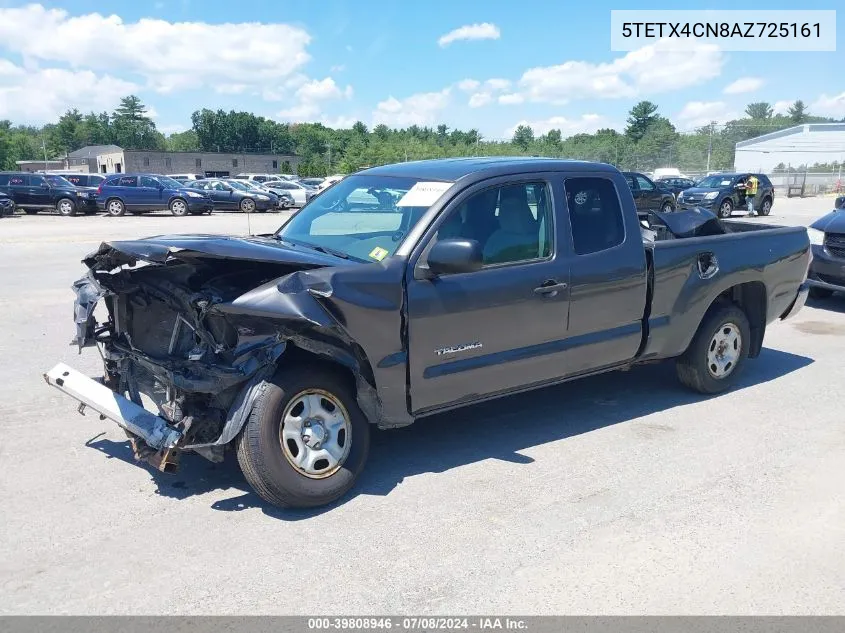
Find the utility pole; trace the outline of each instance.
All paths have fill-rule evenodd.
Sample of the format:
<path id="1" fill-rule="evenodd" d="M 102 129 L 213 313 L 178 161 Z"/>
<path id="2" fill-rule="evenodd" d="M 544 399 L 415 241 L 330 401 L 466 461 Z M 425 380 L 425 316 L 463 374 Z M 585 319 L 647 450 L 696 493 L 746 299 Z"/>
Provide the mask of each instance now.
<path id="1" fill-rule="evenodd" d="M 711 121 L 708 148 L 707 161 L 707 165 L 706 170 L 709 174 L 710 168 L 712 149 L 712 140 L 713 136 L 714 128 L 716 121 Z"/>
<path id="2" fill-rule="evenodd" d="M 48 169 L 48 161 L 44 136 L 42 131 L 41 137 L 42 143 L 42 147 L 44 158 L 44 165 L 45 173 Z"/>
<path id="3" fill-rule="evenodd" d="M 332 159 L 332 149 L 331 142 L 327 142 L 328 158 L 328 174 L 326 175 L 330 175 L 332 170 L 331 171 Z"/>

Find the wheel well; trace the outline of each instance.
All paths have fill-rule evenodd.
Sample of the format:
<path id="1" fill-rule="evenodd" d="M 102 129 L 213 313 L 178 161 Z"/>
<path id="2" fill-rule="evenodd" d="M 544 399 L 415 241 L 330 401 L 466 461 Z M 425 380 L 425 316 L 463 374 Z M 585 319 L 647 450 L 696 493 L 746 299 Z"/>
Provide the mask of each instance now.
<path id="1" fill-rule="evenodd" d="M 173 203 L 177 201 L 181 201 L 187 205 L 187 202 L 185 198 L 181 196 L 174 196 L 170 201 L 168 206 L 172 206 Z"/>
<path id="2" fill-rule="evenodd" d="M 720 294 L 713 303 L 728 301 L 737 305 L 747 316 L 751 329 L 751 337 L 749 357 L 754 358 L 758 356 L 761 350 L 767 321 L 767 294 L 765 285 L 761 282 L 748 282 L 731 287 Z"/>
<path id="3" fill-rule="evenodd" d="M 117 196 L 112 196 L 107 198 L 105 204 L 106 206 L 112 201 L 116 200 L 120 202 L 125 206 L 125 204 L 123 200 Z"/>

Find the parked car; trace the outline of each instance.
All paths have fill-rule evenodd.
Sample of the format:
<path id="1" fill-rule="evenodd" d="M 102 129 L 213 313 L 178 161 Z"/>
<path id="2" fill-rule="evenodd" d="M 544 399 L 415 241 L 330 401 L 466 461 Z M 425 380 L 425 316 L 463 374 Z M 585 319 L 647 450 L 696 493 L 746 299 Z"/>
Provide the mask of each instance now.
<path id="1" fill-rule="evenodd" d="M 845 195 L 841 196 L 839 196 L 835 199 L 834 206 L 835 209 L 841 209 L 845 208 Z"/>
<path id="2" fill-rule="evenodd" d="M 687 177 L 683 175 L 678 168 L 656 168 L 652 174 L 652 180 L 657 181 L 662 180 L 666 178 L 673 178 L 680 177 L 684 178 Z"/>
<path id="3" fill-rule="evenodd" d="M 167 176 L 181 183 L 185 183 L 189 181 L 194 181 L 203 180 L 207 177 L 205 175 L 197 174 L 171 174 Z"/>
<path id="4" fill-rule="evenodd" d="M 246 180 L 259 182 L 259 183 L 274 179 L 279 177 L 278 175 L 268 174 L 241 173 L 231 177 L 237 180 Z"/>
<path id="5" fill-rule="evenodd" d="M 715 213 L 721 218 L 729 218 L 736 209 L 746 210 L 746 197 L 744 187 L 745 181 L 751 174 L 747 172 L 741 173 L 721 173 L 708 176 L 699 181 L 695 187 L 685 190 L 677 197 L 678 207 L 683 209 L 698 207 L 709 209 Z M 774 200 L 774 188 L 768 177 L 763 174 L 754 174 L 758 179 L 758 191 L 755 197 L 755 213 L 762 216 L 769 216 Z"/>
<path id="6" fill-rule="evenodd" d="M 62 216 L 73 216 L 77 214 L 78 209 L 83 208 L 87 205 L 87 192 L 78 188 L 60 176 L 23 172 L 1 172 L 0 177 L 0 192 L 7 194 L 14 202 L 17 207 L 22 209 L 30 215 L 46 209 L 55 210 Z"/>
<path id="7" fill-rule="evenodd" d="M 84 192 L 79 201 L 78 209 L 83 211 L 87 214 L 95 214 L 98 210 L 96 199 L 97 190 L 100 184 L 105 180 L 105 176 L 95 173 L 43 172 L 52 175 L 56 175 L 62 177 L 73 185 L 80 191 Z"/>
<path id="8" fill-rule="evenodd" d="M 254 195 L 262 195 L 269 196 L 271 199 L 273 204 L 271 208 L 279 208 L 280 204 L 279 197 L 275 192 L 265 187 L 264 184 L 255 181 L 241 180 L 224 180 L 229 184 L 243 191 L 250 192 Z"/>
<path id="9" fill-rule="evenodd" d="M 664 229 L 645 239 L 634 199 L 623 175 L 612 166 L 588 162 L 503 157 L 402 163 L 362 170 L 323 193 L 270 236 L 175 235 L 106 243 L 84 260 L 89 270 L 76 284 L 75 322 L 78 346 L 96 345 L 105 362 L 102 383 L 60 362 L 45 375 L 47 382 L 127 429 L 137 458 L 166 471 L 177 468 L 179 452 L 193 450 L 213 461 L 222 461 L 227 447 L 233 447 L 246 478 L 263 500 L 282 506 L 319 506 L 339 498 L 351 488 L 366 465 L 371 427 L 401 428 L 429 415 L 518 392 L 661 359 L 675 359 L 680 383 L 703 394 L 719 393 L 733 386 L 748 360 L 760 354 L 767 325 L 801 310 L 808 290 L 803 283 L 811 253 L 806 229 L 724 221 L 703 210 L 667 214 Z M 359 192 L 404 191 L 385 209 L 386 196 L 371 195 L 361 204 L 350 202 Z M 98 298 L 104 297 L 109 317 L 99 324 L 94 314 Z M 158 415 L 141 408 L 141 393 L 160 411 Z M 110 274 L 116 267 L 138 261 L 147 265 Z"/>
<path id="10" fill-rule="evenodd" d="M 329 176 L 323 180 L 323 181 L 317 188 L 318 191 L 322 191 L 345 178 L 345 175 L 337 174 L 335 175 Z"/>
<path id="11" fill-rule="evenodd" d="M 201 192 L 210 197 L 213 201 L 215 209 L 226 210 L 238 210 L 249 213 L 254 211 L 263 212 L 277 207 L 277 201 L 271 195 L 252 190 L 238 188 L 221 179 L 206 179 L 208 180 L 193 181 L 185 185 L 189 188 Z"/>
<path id="12" fill-rule="evenodd" d="M 811 286 L 810 295 L 816 298 L 826 298 L 836 291 L 845 292 L 845 203 L 812 224 L 808 229 L 813 256 L 808 273 L 808 282 Z"/>
<path id="13" fill-rule="evenodd" d="M 638 214 L 642 217 L 653 211 L 672 212 L 675 208 L 675 197 L 671 191 L 654 182 L 643 174 L 636 172 L 622 172 L 634 198 Z"/>
<path id="14" fill-rule="evenodd" d="M 212 211 L 213 203 L 210 197 L 201 192 L 185 188 L 182 184 L 166 176 L 154 174 L 112 174 L 101 184 L 97 194 L 97 202 L 100 209 L 105 210 L 108 215 L 115 217 L 123 216 L 128 211 L 135 214 L 164 209 L 169 209 L 174 216 L 199 215 Z"/>
<path id="15" fill-rule="evenodd" d="M 294 202 L 294 206 L 301 207 L 305 205 L 314 195 L 314 190 L 307 186 L 295 181 L 281 180 L 274 180 L 263 183 L 265 187 L 274 192 L 288 192 L 293 198 Z"/>
<path id="16" fill-rule="evenodd" d="M 323 178 L 302 178 L 297 181 L 309 187 L 315 188 L 319 187 L 325 179 Z"/>
<path id="17" fill-rule="evenodd" d="M 670 191 L 676 198 L 679 193 L 695 186 L 696 182 L 690 178 L 682 177 L 665 177 L 655 181 L 655 183 L 661 187 Z"/>
<path id="18" fill-rule="evenodd" d="M 8 194 L 4 193 L 0 193 L 0 216 L 9 216 L 14 215 L 15 211 L 15 205 L 14 201 Z"/>

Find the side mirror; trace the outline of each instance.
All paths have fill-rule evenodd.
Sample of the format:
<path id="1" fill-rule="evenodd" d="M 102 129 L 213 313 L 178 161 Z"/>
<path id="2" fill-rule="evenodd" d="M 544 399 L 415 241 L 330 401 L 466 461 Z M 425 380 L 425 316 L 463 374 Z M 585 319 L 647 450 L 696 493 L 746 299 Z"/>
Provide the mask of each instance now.
<path id="1" fill-rule="evenodd" d="M 430 250 L 427 258 L 428 270 L 432 276 L 444 274 L 466 273 L 476 271 L 482 268 L 482 251 L 479 241 L 459 238 L 451 238 L 438 241 Z"/>

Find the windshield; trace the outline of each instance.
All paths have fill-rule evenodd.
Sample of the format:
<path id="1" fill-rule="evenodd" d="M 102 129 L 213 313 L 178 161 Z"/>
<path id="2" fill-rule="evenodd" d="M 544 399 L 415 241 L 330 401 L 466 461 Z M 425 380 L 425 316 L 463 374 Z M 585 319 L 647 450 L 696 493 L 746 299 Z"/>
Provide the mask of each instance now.
<path id="1" fill-rule="evenodd" d="M 180 188 L 184 187 L 186 183 L 182 183 L 171 178 L 164 176 L 158 176 L 157 179 L 164 187 L 173 188 Z"/>
<path id="2" fill-rule="evenodd" d="M 448 182 L 422 182 L 414 178 L 367 175 L 351 176 L 315 198 L 276 233 L 279 238 L 296 244 L 327 249 L 361 261 L 380 261 L 394 253 L 403 239 L 424 213 L 453 184 Z"/>
<path id="3" fill-rule="evenodd" d="M 45 178 L 50 185 L 57 187 L 65 187 L 74 188 L 74 185 L 63 177 L 54 175 L 46 175 Z"/>
<path id="4" fill-rule="evenodd" d="M 230 185 L 234 188 L 238 190 L 245 191 L 249 191 L 250 188 L 244 184 L 244 181 L 230 180 L 225 182 Z"/>
<path id="5" fill-rule="evenodd" d="M 730 186 L 734 176 L 716 175 L 703 178 L 696 186 L 703 188 L 720 188 Z"/>

